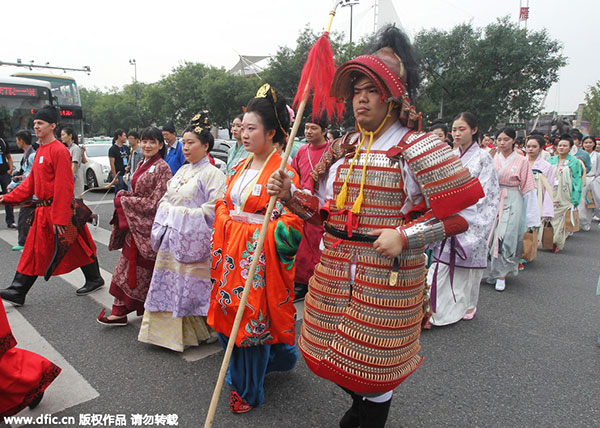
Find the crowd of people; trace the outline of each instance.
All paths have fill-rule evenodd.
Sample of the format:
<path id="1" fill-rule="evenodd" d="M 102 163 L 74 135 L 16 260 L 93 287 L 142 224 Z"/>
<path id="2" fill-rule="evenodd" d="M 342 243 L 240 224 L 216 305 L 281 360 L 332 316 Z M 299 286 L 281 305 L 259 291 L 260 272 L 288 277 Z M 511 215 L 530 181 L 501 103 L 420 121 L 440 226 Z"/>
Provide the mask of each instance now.
<path id="1" fill-rule="evenodd" d="M 234 142 L 228 153 L 226 175 L 214 166 L 209 153 L 215 143 L 207 110 L 190 119 L 179 140 L 172 121 L 160 128 L 149 126 L 140 133 L 116 129 L 109 155 L 115 194 L 109 250 L 121 250 L 109 290 L 114 299 L 110 314 L 103 308 L 96 321 L 107 327 L 127 326 L 130 312 L 143 317 L 137 340 L 181 352 L 187 347 L 219 341 L 223 347 L 235 341 L 226 381 L 231 388 L 229 407 L 233 413 L 244 413 L 264 403 L 264 378 L 268 372 L 293 370 L 300 352 L 313 373 L 338 384 L 350 397 L 352 404 L 339 422 L 341 428 L 385 426 L 394 389 L 421 365 L 419 337 L 423 329 L 474 319 L 482 280 L 503 291 L 509 278 L 524 267 L 523 242 L 533 236 L 535 249 L 549 239 L 551 251 L 561 252 L 569 235 L 579 228 L 588 231 L 600 212 L 600 142 L 575 130 L 549 144 L 544 134 L 532 133 L 519 148 L 515 129 L 503 128 L 494 135 L 481 133 L 475 113 L 461 112 L 450 125 L 435 122 L 426 134 L 410 99 L 417 84 L 415 60 L 405 34 L 392 26 L 382 32 L 370 51 L 339 66 L 330 92 L 338 99 L 351 99 L 357 129 L 336 136 L 321 113 L 305 119 L 305 143 L 285 167 L 280 169 L 293 115 L 283 96 L 267 83 L 231 123 Z M 17 250 L 24 250 L 11 285 L 0 291 L 2 299 L 20 307 L 36 280 L 82 268 L 86 281 L 76 293 L 83 296 L 103 286 L 95 245 L 86 224 L 91 215 L 79 198 L 83 190 L 82 162 L 85 156 L 72 129 L 62 128 L 59 142 L 55 137 L 59 113 L 49 105 L 35 113 L 34 127 L 39 145 L 36 151 L 27 132 L 17 134 L 17 142 L 23 150 L 22 174 L 0 199 L 7 208 L 20 205 Z M 0 413 L 7 415 L 36 405 L 60 368 L 31 352 L 22 356 L 29 366 L 15 368 L 15 343 L 2 308 L 0 315 L 0 343 L 0 372 L 12 370 L 11 383 L 0 382 Z M 252 284 L 237 336 L 230 335 L 246 281 Z M 278 197 L 269 221 L 262 253 L 255 254 L 267 207 L 272 196 Z M 306 299 L 301 332 L 297 340 L 295 300 Z M 254 277 L 247 278 L 254 257 L 259 257 Z"/>

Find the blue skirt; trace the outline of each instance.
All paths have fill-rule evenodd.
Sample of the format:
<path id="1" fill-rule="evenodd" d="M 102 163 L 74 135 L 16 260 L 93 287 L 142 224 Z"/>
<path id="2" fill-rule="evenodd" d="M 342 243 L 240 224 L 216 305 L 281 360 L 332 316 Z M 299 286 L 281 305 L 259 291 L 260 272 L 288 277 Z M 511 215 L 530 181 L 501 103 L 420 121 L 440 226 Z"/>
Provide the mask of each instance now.
<path id="1" fill-rule="evenodd" d="M 252 406 L 257 407 L 264 403 L 264 378 L 267 373 L 274 371 L 288 371 L 295 367 L 298 357 L 296 345 L 278 344 L 273 345 L 262 345 L 247 347 L 240 347 L 234 346 L 226 377 L 227 384 Z M 223 334 L 219 333 L 218 338 L 224 349 L 226 349 L 229 338 Z"/>

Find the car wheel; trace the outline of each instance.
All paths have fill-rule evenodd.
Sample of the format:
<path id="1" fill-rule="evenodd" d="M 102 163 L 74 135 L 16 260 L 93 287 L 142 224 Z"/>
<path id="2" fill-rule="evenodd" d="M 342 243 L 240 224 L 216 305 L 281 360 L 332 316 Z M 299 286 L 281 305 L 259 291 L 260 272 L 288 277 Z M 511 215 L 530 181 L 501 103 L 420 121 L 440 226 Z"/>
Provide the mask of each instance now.
<path id="1" fill-rule="evenodd" d="M 98 184 L 96 176 L 93 170 L 92 169 L 88 169 L 86 173 L 86 183 L 88 187 L 89 188 L 93 188 L 98 187 Z"/>

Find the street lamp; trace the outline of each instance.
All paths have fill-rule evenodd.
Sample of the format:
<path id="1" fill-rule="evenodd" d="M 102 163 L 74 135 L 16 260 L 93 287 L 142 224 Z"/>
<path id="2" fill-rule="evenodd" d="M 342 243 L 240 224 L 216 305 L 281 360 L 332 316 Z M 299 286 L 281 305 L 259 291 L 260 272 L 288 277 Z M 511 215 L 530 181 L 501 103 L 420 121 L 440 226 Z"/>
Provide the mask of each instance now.
<path id="1" fill-rule="evenodd" d="M 350 8 L 350 42 L 352 42 L 352 37 L 353 17 L 353 6 L 357 5 L 359 2 L 359 0 L 342 0 L 343 2 L 340 6 L 345 7 L 349 6 Z"/>
<path id="2" fill-rule="evenodd" d="M 129 64 L 134 66 L 134 82 L 138 83 L 137 82 L 137 64 L 135 59 L 130 59 L 129 62 Z"/>

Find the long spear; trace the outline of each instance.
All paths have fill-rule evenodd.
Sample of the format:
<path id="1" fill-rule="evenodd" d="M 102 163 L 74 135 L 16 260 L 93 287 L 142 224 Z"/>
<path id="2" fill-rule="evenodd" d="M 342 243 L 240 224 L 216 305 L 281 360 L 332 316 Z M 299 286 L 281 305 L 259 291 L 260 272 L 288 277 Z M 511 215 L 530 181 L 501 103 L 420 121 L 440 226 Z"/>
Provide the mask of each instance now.
<path id="1" fill-rule="evenodd" d="M 310 52 L 306 63 L 303 69 L 298 89 L 294 101 L 294 107 L 300 100 L 296 116 L 296 120 L 288 137 L 286 149 L 282 157 L 280 168 L 285 168 L 307 103 L 312 89 L 314 90 L 313 105 L 313 118 L 323 108 L 330 118 L 335 112 L 339 115 L 343 108 L 343 104 L 335 103 L 328 95 L 335 68 L 329 40 L 329 33 L 337 8 L 343 1 L 336 1 L 334 8 L 330 13 L 328 23 L 323 34 L 316 42 Z M 245 308 L 259 259 L 253 256 L 239 306 L 236 315 L 220 370 L 217 382 L 213 392 L 204 428 L 211 428 L 213 423 L 216 410 L 234 346 Z M 276 195 L 271 197 L 264 218 L 254 255 L 261 255 L 271 215 L 277 199 Z"/>

